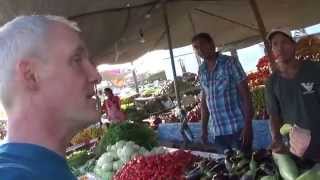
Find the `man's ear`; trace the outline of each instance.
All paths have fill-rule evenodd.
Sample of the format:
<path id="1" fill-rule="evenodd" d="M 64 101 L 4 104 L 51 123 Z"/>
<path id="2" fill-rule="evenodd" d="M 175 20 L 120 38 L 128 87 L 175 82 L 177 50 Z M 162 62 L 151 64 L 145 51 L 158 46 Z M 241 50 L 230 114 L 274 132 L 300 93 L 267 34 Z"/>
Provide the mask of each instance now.
<path id="1" fill-rule="evenodd" d="M 19 78 L 25 87 L 30 90 L 34 91 L 38 89 L 38 82 L 36 78 L 36 74 L 35 70 L 34 63 L 32 60 L 22 60 L 18 62 L 17 67 L 17 71 L 19 75 Z"/>

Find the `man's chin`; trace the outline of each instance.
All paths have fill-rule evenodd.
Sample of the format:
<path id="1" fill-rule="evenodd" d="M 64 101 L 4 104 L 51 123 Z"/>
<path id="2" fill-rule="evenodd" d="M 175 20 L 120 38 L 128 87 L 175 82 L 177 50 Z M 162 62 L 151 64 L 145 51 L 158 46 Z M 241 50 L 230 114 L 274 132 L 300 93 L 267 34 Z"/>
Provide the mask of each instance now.
<path id="1" fill-rule="evenodd" d="M 100 113 L 99 115 L 98 111 L 93 111 L 91 112 L 86 113 L 88 114 L 84 114 L 83 113 L 82 122 L 88 126 L 89 125 L 97 123 L 100 121 Z"/>

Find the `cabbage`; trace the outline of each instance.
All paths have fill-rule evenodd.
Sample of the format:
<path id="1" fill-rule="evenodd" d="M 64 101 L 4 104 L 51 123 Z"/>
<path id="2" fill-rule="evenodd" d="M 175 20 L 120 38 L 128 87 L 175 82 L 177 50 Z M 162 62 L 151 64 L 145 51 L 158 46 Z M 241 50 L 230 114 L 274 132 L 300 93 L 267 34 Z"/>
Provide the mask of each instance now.
<path id="1" fill-rule="evenodd" d="M 168 152 L 162 147 L 156 147 L 152 149 L 151 152 L 151 153 L 158 154 L 162 154 Z"/>
<path id="2" fill-rule="evenodd" d="M 106 171 L 108 172 L 104 172 L 101 177 L 102 177 L 102 180 L 112 180 L 112 178 L 114 173 L 110 171 Z"/>
<path id="3" fill-rule="evenodd" d="M 122 156 L 122 153 L 123 149 L 118 149 L 116 152 L 117 156 L 120 157 Z"/>
<path id="4" fill-rule="evenodd" d="M 101 170 L 105 172 L 106 171 L 112 171 L 113 169 L 113 163 L 106 163 L 104 164 L 103 164 L 101 169 L 103 169 Z"/>
<path id="5" fill-rule="evenodd" d="M 124 164 L 135 157 L 135 156 L 142 155 L 146 156 L 154 154 L 158 154 L 166 152 L 166 150 L 165 149 L 161 147 L 153 148 L 152 151 L 148 151 L 145 147 L 142 147 L 136 144 L 132 141 L 120 141 L 110 146 L 106 146 L 107 152 L 101 155 L 96 164 L 94 171 L 96 174 L 98 176 L 104 180 L 105 179 L 107 180 L 112 178 L 112 174 L 119 170 Z"/>
<path id="6" fill-rule="evenodd" d="M 131 156 L 126 155 L 122 155 L 120 158 L 121 161 L 126 162 L 130 160 L 131 158 Z"/>
<path id="7" fill-rule="evenodd" d="M 108 156 L 112 157 L 113 159 L 113 161 L 120 159 L 119 158 L 116 152 L 112 151 L 108 151 L 110 152 L 107 152 Z"/>
<path id="8" fill-rule="evenodd" d="M 101 155 L 97 162 L 97 166 L 100 166 L 100 168 L 103 164 L 112 162 L 114 158 L 113 158 L 112 154 L 111 156 L 109 152 L 109 155 L 108 153 L 104 153 L 103 155 L 102 153 L 102 157 Z"/>
<path id="9" fill-rule="evenodd" d="M 119 161 L 114 161 L 113 166 L 113 171 L 116 171 L 121 168 L 124 164 L 121 160 L 117 160 Z"/>
<path id="10" fill-rule="evenodd" d="M 142 146 L 139 150 L 139 154 L 144 154 L 149 151 L 146 150 L 148 149 L 146 149 L 143 147 Z"/>
<path id="11" fill-rule="evenodd" d="M 115 144 L 115 145 L 117 149 L 119 149 L 123 147 L 126 143 L 126 141 L 121 140 L 119 141 Z"/>
<path id="12" fill-rule="evenodd" d="M 131 156 L 135 151 L 135 149 L 133 148 L 134 147 L 128 144 L 125 146 L 124 147 L 122 151 L 122 155 L 125 156 L 130 156 L 131 158 Z"/>

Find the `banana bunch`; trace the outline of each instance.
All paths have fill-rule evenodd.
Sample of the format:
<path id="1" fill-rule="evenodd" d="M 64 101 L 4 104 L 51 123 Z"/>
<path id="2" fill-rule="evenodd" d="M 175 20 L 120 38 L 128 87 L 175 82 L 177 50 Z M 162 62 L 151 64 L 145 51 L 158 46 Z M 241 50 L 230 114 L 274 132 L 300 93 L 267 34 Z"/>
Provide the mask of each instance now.
<path id="1" fill-rule="evenodd" d="M 102 128 L 94 127 L 90 127 L 83 130 L 77 134 L 72 138 L 71 143 L 73 145 L 84 143 L 91 140 L 92 139 L 100 137 L 103 135 L 104 129 Z"/>

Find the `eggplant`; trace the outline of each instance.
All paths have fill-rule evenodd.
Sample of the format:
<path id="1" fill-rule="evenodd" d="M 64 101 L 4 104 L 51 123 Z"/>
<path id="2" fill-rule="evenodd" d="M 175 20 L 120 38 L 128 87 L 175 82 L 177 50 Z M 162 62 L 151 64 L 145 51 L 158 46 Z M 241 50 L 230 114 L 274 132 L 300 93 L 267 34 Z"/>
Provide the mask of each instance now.
<path id="1" fill-rule="evenodd" d="M 260 150 L 253 152 L 252 157 L 255 161 L 260 163 L 261 162 L 266 161 L 264 160 L 270 159 L 271 155 L 271 152 L 265 149 L 260 149 Z"/>
<path id="2" fill-rule="evenodd" d="M 220 174 L 215 174 L 212 179 L 213 180 L 229 180 L 229 179 L 228 175 L 219 173 Z"/>
<path id="3" fill-rule="evenodd" d="M 224 164 L 220 163 L 216 164 L 212 169 L 212 171 L 216 173 L 223 172 L 227 172 L 226 166 Z"/>
<path id="4" fill-rule="evenodd" d="M 197 168 L 196 168 L 189 172 L 186 176 L 186 180 L 197 180 L 201 178 L 202 174 L 202 172 L 199 167 Z"/>
<path id="5" fill-rule="evenodd" d="M 252 173 L 248 173 L 251 171 L 249 171 L 241 177 L 240 180 L 254 180 L 254 176 L 252 175 L 250 174 Z"/>
<path id="6" fill-rule="evenodd" d="M 262 163 L 260 166 L 261 170 L 262 170 L 268 175 L 274 175 L 275 173 L 275 167 L 273 165 L 266 162 L 267 163 Z"/>

